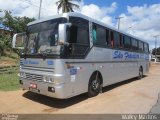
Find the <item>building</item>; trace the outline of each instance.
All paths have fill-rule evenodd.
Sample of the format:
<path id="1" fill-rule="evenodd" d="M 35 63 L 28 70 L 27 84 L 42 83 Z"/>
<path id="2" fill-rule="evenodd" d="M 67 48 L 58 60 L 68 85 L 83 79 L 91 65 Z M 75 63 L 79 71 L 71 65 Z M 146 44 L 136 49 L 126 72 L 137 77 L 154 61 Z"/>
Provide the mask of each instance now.
<path id="1" fill-rule="evenodd" d="M 5 27 L 1 22 L 0 24 L 0 35 L 8 35 L 12 36 L 13 35 L 13 31 L 11 30 L 7 27 Z"/>

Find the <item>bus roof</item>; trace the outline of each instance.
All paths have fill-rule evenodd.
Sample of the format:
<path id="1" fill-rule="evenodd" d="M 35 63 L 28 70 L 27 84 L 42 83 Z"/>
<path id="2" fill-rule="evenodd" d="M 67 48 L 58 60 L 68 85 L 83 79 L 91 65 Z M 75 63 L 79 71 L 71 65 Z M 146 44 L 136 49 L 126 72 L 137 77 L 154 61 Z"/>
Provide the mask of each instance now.
<path id="1" fill-rule="evenodd" d="M 115 31 L 120 33 L 131 37 L 137 39 L 141 41 L 146 42 L 145 40 L 141 39 L 130 34 L 122 30 L 119 30 L 114 27 L 113 27 L 102 22 L 95 19 L 89 17 L 80 13 L 75 12 L 71 12 L 69 13 L 65 13 L 57 15 L 55 15 L 51 17 L 46 18 L 38 20 L 28 23 L 28 25 L 27 26 L 43 22 L 54 19 L 63 17 L 69 19 L 70 16 L 78 17 L 83 18 L 89 21 L 91 21 L 102 26 L 107 27 L 107 28 Z"/>

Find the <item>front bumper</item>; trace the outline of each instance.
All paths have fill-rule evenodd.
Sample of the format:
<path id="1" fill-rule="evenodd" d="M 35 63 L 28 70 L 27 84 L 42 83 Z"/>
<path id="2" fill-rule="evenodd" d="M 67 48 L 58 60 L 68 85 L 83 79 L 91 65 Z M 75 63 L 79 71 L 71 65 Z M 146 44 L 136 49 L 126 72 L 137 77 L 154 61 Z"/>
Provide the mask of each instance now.
<path id="1" fill-rule="evenodd" d="M 20 79 L 21 83 L 23 89 L 28 90 L 32 92 L 40 94 L 51 97 L 60 99 L 64 99 L 69 98 L 67 95 L 66 93 L 65 95 L 65 84 L 63 83 L 59 84 L 55 84 L 43 82 L 28 80 L 21 80 Z M 30 88 L 30 84 L 36 84 L 37 86 L 37 88 L 35 89 Z M 54 88 L 54 93 L 52 90 L 52 92 L 48 89 L 50 88 Z"/>

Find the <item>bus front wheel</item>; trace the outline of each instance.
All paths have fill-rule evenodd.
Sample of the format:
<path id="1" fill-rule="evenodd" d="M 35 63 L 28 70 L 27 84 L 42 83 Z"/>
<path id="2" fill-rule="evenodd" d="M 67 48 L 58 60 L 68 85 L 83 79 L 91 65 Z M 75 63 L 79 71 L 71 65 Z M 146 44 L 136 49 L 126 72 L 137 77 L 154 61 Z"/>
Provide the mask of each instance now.
<path id="1" fill-rule="evenodd" d="M 88 87 L 88 96 L 91 97 L 97 96 L 100 92 L 101 87 L 100 89 L 101 86 L 100 79 L 98 76 L 94 75 L 92 75 L 92 77 L 90 79 Z"/>

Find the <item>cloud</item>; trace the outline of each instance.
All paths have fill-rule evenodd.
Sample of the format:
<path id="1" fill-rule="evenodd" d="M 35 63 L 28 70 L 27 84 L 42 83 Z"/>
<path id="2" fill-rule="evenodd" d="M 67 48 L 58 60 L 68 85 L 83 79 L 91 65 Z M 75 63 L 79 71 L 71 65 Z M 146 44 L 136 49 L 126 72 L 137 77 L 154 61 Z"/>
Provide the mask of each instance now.
<path id="1" fill-rule="evenodd" d="M 13 5 L 13 0 L 7 0 L 4 2 L 1 0 L 0 1 L 0 8 L 2 9 L 6 9 L 12 11 L 13 15 L 16 16 L 24 16 L 38 18 L 39 4 L 39 0 L 14 0 L 14 4 Z M 114 25 L 112 21 L 112 17 L 108 15 L 111 14 L 115 12 L 117 8 L 117 4 L 118 3 L 114 2 L 109 6 L 98 7 L 100 6 L 93 4 L 86 5 L 83 0 L 79 3 L 77 2 L 73 2 L 80 5 L 80 9 L 76 9 L 74 10 L 83 14 L 91 17 L 101 21 L 107 24 Z M 55 15 L 58 13 L 57 8 L 56 2 L 59 0 L 43 0 L 43 2 L 41 12 L 41 18 L 43 18 Z M 2 13 L 0 13 L 1 15 L 2 17 Z"/>
<path id="2" fill-rule="evenodd" d="M 113 17 L 109 16 L 109 14 L 114 13 L 116 11 L 117 7 L 117 3 L 115 2 L 114 2 L 109 6 L 99 7 L 99 6 L 94 4 L 84 5 L 81 7 L 81 13 L 95 19 L 100 20 L 103 22 L 107 24 L 113 25 L 112 18 Z"/>
<path id="3" fill-rule="evenodd" d="M 5 3 L 4 0 L 0 0 L 0 8 L 5 10 L 9 10 L 12 11 L 13 15 L 16 16 L 24 16 L 38 18 L 39 5 L 39 3 L 40 5 L 39 0 L 14 0 L 14 3 L 13 0 L 5 0 Z M 56 1 L 58 0 L 43 0 L 42 8 L 41 10 L 41 14 L 42 18 L 55 15 L 56 13 L 57 15 L 57 10 Z M 1 13 L 0 13 L 1 15 L 3 14 Z"/>

